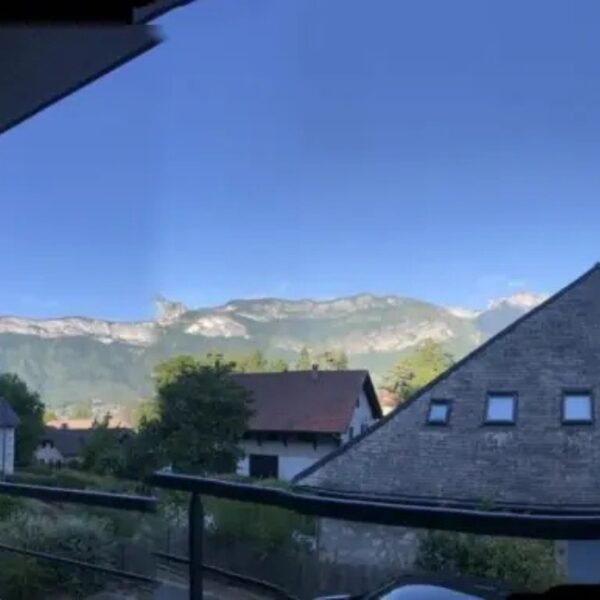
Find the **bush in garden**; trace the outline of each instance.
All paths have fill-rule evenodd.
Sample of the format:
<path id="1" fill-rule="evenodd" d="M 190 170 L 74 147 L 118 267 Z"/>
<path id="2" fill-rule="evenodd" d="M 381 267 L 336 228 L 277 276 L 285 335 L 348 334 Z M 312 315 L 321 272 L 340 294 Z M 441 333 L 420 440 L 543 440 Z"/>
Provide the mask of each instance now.
<path id="1" fill-rule="evenodd" d="M 429 531 L 421 536 L 416 566 L 427 571 L 440 572 L 450 572 L 458 574 L 476 576 L 501 581 L 520 589 L 534 590 L 545 589 L 560 582 L 561 578 L 555 558 L 553 542 L 524 539 L 493 537 L 451 532 Z"/>
<path id="2" fill-rule="evenodd" d="M 22 499 L 16 497 L 6 496 L 0 496 L 0 521 L 4 520 L 10 517 L 15 513 L 22 508 L 24 504 Z"/>
<path id="3" fill-rule="evenodd" d="M 204 497 L 205 523 L 211 534 L 221 538 L 238 539 L 253 542 L 258 550 L 269 551 L 288 546 L 307 546 L 307 538 L 312 538 L 316 531 L 315 519 L 289 510 L 273 506 L 241 502 L 213 497 Z M 169 525 L 177 527 L 186 527 L 189 501 L 189 493 L 161 492 L 162 513 Z M 288 488 L 289 484 L 279 480 L 254 480 L 241 476 L 227 476 L 219 478 L 269 487 Z"/>
<path id="4" fill-rule="evenodd" d="M 0 593 L 3 600 L 36 600 L 40 598 L 44 598 L 55 582 L 55 576 L 47 565 L 33 558 L 15 554 L 1 553 L 0 558 L 2 566 L 0 570 Z"/>
<path id="5" fill-rule="evenodd" d="M 114 554 L 114 542 L 106 522 L 100 519 L 70 514 L 56 516 L 28 511 L 16 513 L 0 523 L 0 537 L 3 543 L 17 547 L 54 554 L 58 556 L 101 565 L 110 565 Z M 51 592 L 64 591 L 75 594 L 83 594 L 100 588 L 105 582 L 105 576 L 89 569 L 81 569 L 67 565 L 34 559 L 29 562 L 24 562 L 22 566 L 34 574 L 20 583 L 24 586 L 23 596 L 11 596 L 18 574 L 4 568 L 4 557 L 0 572 L 0 597 L 4 600 L 18 600 L 22 598 L 44 598 Z"/>

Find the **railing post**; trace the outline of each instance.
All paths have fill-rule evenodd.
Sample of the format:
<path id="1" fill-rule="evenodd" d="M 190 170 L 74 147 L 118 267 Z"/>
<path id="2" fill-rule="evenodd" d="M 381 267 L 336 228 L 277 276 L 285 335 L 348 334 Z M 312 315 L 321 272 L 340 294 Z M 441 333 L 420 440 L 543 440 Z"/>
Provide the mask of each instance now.
<path id="1" fill-rule="evenodd" d="M 203 578 L 202 574 L 203 550 L 204 516 L 204 512 L 201 499 L 198 494 L 193 493 L 190 500 L 189 511 L 189 596 L 189 600 L 202 600 L 203 596 Z"/>

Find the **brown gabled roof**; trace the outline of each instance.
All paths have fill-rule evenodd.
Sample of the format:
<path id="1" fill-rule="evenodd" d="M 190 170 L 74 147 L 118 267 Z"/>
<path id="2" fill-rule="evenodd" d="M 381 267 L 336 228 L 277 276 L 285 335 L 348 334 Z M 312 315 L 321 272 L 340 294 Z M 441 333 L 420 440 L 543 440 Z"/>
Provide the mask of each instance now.
<path id="1" fill-rule="evenodd" d="M 364 370 L 345 370 L 343 371 L 295 371 L 275 373 L 249 373 L 233 375 L 233 379 L 252 393 L 254 415 L 250 418 L 249 431 L 340 433 L 346 430 L 349 424 L 360 392 L 364 390 L 375 417 L 381 417 L 381 409 L 368 372 Z"/>

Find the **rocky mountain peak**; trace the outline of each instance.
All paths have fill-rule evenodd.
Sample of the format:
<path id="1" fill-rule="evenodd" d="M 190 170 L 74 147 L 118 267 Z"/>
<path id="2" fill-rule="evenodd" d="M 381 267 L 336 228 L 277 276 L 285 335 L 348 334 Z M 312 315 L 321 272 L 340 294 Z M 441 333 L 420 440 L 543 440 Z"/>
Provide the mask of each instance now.
<path id="1" fill-rule="evenodd" d="M 170 300 L 162 296 L 158 296 L 155 301 L 156 311 L 156 321 L 161 325 L 167 325 L 176 321 L 189 309 L 181 302 Z"/>

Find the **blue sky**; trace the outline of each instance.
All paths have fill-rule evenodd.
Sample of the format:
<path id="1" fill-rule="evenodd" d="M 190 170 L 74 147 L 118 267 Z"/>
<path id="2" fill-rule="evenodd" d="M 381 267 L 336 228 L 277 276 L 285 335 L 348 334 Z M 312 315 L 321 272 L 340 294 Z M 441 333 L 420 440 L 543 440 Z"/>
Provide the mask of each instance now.
<path id="1" fill-rule="evenodd" d="M 0 137 L 0 199 L 3 221 L 0 243 L 0 313 L 40 316 L 80 314 L 119 319 L 146 318 L 158 292 L 196 306 L 250 296 L 329 297 L 360 292 L 396 293 L 452 305 L 481 306 L 490 298 L 523 288 L 552 293 L 599 260 L 600 165 L 600 4 L 594 1 L 506 0 L 502 2 L 363 0 L 201 0 L 161 19 L 166 43 Z"/>

